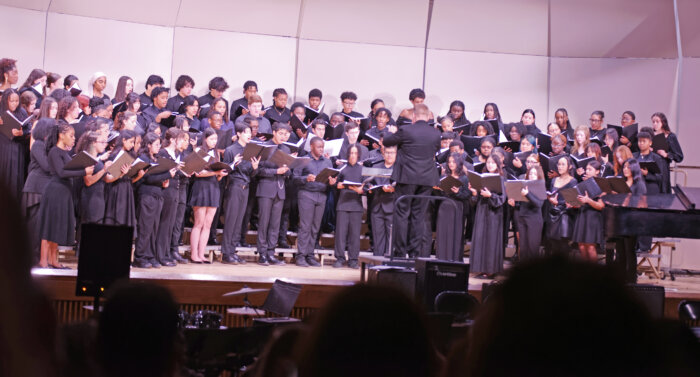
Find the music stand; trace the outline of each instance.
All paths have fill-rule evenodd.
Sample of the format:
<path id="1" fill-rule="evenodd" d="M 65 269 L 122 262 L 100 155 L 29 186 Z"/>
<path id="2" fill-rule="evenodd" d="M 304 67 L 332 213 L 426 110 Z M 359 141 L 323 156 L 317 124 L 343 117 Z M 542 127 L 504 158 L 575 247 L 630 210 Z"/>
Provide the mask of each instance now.
<path id="1" fill-rule="evenodd" d="M 254 319 L 254 323 L 264 323 L 269 324 L 274 323 L 297 322 L 300 320 L 289 317 L 295 304 L 302 287 L 301 285 L 291 283 L 276 279 L 266 299 L 261 308 L 267 312 L 275 313 L 281 317 L 273 318 L 260 318 Z"/>
<path id="2" fill-rule="evenodd" d="M 133 231 L 133 227 L 96 224 L 82 224 L 79 251 L 78 271 L 76 283 L 76 296 L 86 296 L 95 298 L 93 309 L 95 314 L 99 313 L 99 299 L 114 282 L 123 279 L 129 279 Z"/>

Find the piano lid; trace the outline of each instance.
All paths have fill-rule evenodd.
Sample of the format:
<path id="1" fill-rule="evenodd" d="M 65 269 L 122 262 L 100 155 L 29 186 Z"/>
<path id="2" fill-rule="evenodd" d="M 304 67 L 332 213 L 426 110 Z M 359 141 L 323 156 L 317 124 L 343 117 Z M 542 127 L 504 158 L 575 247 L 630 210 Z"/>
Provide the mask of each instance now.
<path id="1" fill-rule="evenodd" d="M 700 204 L 700 188 L 690 187 L 683 188 L 676 184 L 675 190 L 677 195 L 686 208 L 690 210 L 696 210 Z"/>
<path id="2" fill-rule="evenodd" d="M 682 188 L 676 186 L 674 194 L 635 195 L 629 194 L 611 194 L 603 196 L 602 198 L 606 205 L 613 207 L 621 207 L 639 209 L 676 211 L 682 212 L 689 211 L 696 211 L 700 204 L 700 188 Z"/>

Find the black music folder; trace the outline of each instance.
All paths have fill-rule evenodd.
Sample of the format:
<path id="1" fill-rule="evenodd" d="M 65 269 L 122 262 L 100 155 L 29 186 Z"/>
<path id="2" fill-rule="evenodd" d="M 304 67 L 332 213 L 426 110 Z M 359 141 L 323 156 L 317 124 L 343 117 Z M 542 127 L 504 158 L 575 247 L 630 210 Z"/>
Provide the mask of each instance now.
<path id="1" fill-rule="evenodd" d="M 472 187 L 478 192 L 482 191 L 482 188 L 486 188 L 493 193 L 502 193 L 501 175 L 493 173 L 477 173 L 472 171 L 468 171 L 468 180 Z"/>

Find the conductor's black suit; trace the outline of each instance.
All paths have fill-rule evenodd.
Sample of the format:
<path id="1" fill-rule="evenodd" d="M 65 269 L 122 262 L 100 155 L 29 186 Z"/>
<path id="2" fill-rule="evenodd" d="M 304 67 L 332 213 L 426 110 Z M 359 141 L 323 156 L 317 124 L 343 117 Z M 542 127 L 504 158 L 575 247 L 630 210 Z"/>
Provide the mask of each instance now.
<path id="1" fill-rule="evenodd" d="M 419 120 L 412 124 L 403 126 L 394 134 L 385 135 L 382 143 L 386 146 L 398 146 L 397 158 L 392 175 L 392 179 L 397 182 L 395 196 L 397 200 L 403 195 L 430 195 L 433 186 L 438 185 L 439 177 L 434 157 L 440 148 L 441 135 L 439 131 L 431 126 L 425 121 Z M 428 201 L 416 199 L 404 200 L 395 202 L 393 236 L 396 256 L 404 256 L 408 253 L 412 257 L 419 253 L 420 241 L 424 231 L 424 217 L 426 212 Z"/>

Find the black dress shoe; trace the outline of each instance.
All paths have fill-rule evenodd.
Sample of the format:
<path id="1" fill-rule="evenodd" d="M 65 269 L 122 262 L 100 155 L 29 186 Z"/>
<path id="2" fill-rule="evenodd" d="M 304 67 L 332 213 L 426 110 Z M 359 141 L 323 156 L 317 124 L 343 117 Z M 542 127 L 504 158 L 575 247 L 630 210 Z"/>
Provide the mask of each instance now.
<path id="1" fill-rule="evenodd" d="M 247 243 L 243 241 L 244 242 L 240 242 L 239 245 L 240 247 L 244 247 L 248 248 L 253 246 L 252 245 Z"/>
<path id="2" fill-rule="evenodd" d="M 212 262 L 208 260 L 203 260 L 202 263 L 205 264 L 212 264 Z"/>
<path id="3" fill-rule="evenodd" d="M 267 255 L 266 255 L 263 254 L 259 255 L 257 263 L 260 265 L 268 266 L 269 264 L 269 263 Z"/>
<path id="4" fill-rule="evenodd" d="M 132 263 L 132 267 L 140 268 L 144 268 L 147 269 L 152 267 L 151 263 L 144 261 L 135 261 L 133 262 Z"/>
<path id="5" fill-rule="evenodd" d="M 314 256 L 310 255 L 305 257 L 307 264 L 313 267 L 319 267 L 321 266 L 320 262 L 317 261 Z"/>
<path id="6" fill-rule="evenodd" d="M 359 264 L 357 260 L 352 260 L 348 261 L 348 267 L 352 269 L 357 269 L 359 268 Z"/>
<path id="7" fill-rule="evenodd" d="M 237 263 L 241 264 L 245 264 L 247 263 L 245 259 L 241 258 L 239 255 L 235 254 L 232 256 L 236 261 Z"/>
<path id="8" fill-rule="evenodd" d="M 162 266 L 159 262 L 155 261 L 152 261 L 150 262 L 152 267 L 155 268 L 160 268 Z"/>
<path id="9" fill-rule="evenodd" d="M 333 265 L 334 268 L 341 268 L 345 266 L 345 260 L 343 259 L 338 259 Z"/>
<path id="10" fill-rule="evenodd" d="M 295 262 L 296 266 L 303 267 L 309 267 L 309 265 L 303 255 L 298 255 Z"/>
<path id="11" fill-rule="evenodd" d="M 225 264 L 238 264 L 238 260 L 233 256 L 228 255 L 224 255 L 223 257 L 222 255 L 222 263 Z"/>
<path id="12" fill-rule="evenodd" d="M 167 267 L 176 267 L 177 265 L 177 264 L 171 261 L 168 261 L 161 263 L 162 266 Z"/>
<path id="13" fill-rule="evenodd" d="M 277 247 L 282 248 L 288 249 L 292 247 L 287 243 L 286 239 L 285 241 L 282 241 L 278 242 Z"/>
<path id="14" fill-rule="evenodd" d="M 269 264 L 272 265 L 277 265 L 282 266 L 280 265 L 285 265 L 285 262 L 282 260 L 278 259 L 273 255 L 268 255 L 267 258 Z"/>
<path id="15" fill-rule="evenodd" d="M 215 238 L 208 240 L 207 245 L 210 246 L 220 245 L 220 242 Z"/>
<path id="16" fill-rule="evenodd" d="M 182 257 L 179 253 L 175 253 L 174 255 L 173 253 L 173 260 L 179 264 L 187 264 L 188 262 L 188 260 Z"/>

